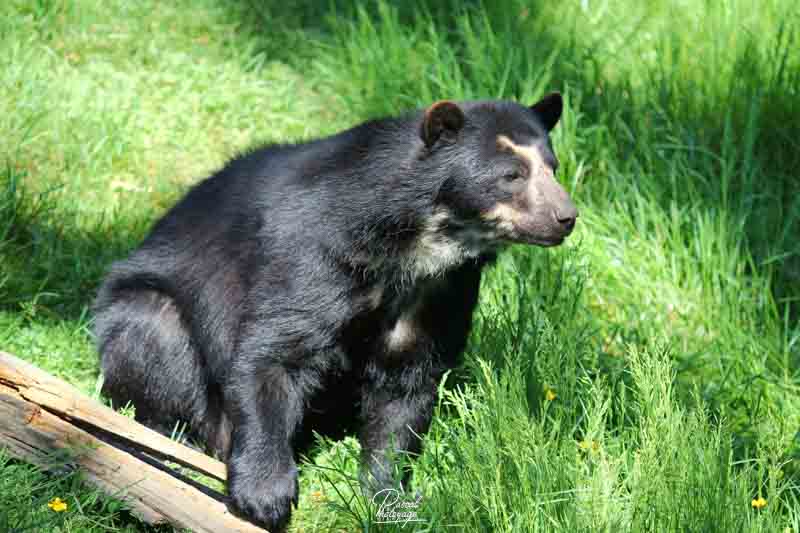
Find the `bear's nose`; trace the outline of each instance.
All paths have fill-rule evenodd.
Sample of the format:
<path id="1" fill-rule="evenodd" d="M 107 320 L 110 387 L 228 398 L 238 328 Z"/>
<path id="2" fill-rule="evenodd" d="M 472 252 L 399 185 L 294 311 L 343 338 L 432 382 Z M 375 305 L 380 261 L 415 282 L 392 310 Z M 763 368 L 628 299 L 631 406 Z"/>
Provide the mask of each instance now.
<path id="1" fill-rule="evenodd" d="M 578 214 L 577 208 L 575 206 L 571 201 L 567 201 L 556 206 L 553 212 L 554 217 L 561 227 L 567 232 L 571 232 L 575 225 Z"/>

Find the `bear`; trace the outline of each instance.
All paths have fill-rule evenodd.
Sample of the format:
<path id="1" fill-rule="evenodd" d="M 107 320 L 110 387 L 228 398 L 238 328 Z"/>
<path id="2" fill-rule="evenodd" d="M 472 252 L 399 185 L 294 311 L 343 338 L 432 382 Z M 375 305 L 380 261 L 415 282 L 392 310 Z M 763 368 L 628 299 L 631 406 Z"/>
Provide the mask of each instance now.
<path id="1" fill-rule="evenodd" d="M 461 361 L 478 299 L 481 272 L 506 245 L 517 243 L 547 247 L 561 244 L 574 228 L 578 214 L 572 199 L 555 178 L 558 164 L 549 135 L 563 114 L 561 94 L 551 93 L 530 107 L 508 100 L 443 101 L 393 117 L 371 120 L 334 135 L 302 143 L 267 145 L 238 156 L 193 188 L 153 226 L 143 243 L 125 259 L 111 265 L 94 303 L 94 328 L 103 379 L 102 393 L 117 406 L 132 404 L 138 421 L 162 431 L 184 421 L 192 436 L 227 462 L 227 504 L 232 511 L 271 531 L 284 531 L 298 498 L 298 456 L 314 442 L 313 431 L 336 438 L 355 432 L 362 447 L 362 478 L 369 491 L 393 486 L 392 453 L 418 451 L 430 423 L 440 378 Z"/>

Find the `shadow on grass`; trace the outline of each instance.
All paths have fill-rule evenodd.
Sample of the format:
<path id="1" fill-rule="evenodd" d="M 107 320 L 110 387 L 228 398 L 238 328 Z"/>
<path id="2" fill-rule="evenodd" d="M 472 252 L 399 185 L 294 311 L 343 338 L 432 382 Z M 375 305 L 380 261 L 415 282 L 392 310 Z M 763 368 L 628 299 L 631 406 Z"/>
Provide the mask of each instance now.
<path id="1" fill-rule="evenodd" d="M 41 314 L 53 319 L 77 321 L 85 317 L 104 273 L 114 260 L 123 258 L 143 237 L 154 219 L 151 210 L 140 211 L 130 210 L 118 215 L 109 214 L 105 219 L 82 224 L 79 214 L 59 204 L 57 191 L 35 194 L 24 189 L 22 176 L 15 172 L 11 163 L 7 161 L 7 166 L 0 179 L 0 256 L 4 266 L 0 274 L 0 309 L 27 314 Z"/>

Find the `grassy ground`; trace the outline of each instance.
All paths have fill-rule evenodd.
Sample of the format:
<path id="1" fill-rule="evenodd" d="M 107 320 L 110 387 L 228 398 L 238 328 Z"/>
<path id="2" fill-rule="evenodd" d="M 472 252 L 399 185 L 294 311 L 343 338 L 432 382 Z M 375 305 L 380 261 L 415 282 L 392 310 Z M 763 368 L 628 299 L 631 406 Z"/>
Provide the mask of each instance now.
<path id="1" fill-rule="evenodd" d="M 365 119 L 444 98 L 505 97 L 531 102 L 548 89 L 566 93 L 567 112 L 554 137 L 563 179 L 582 210 L 576 236 L 560 250 L 513 249 L 487 277 L 465 367 L 448 378 L 425 450 L 414 466 L 423 531 L 800 531 L 800 52 L 800 17 L 792 0 L 698 2 L 613 0 L 460 2 L 370 3 L 356 10 L 342 2 L 217 1 L 7 0 L 0 13 L 0 346 L 93 393 L 98 372 L 87 310 L 104 268 L 136 245 L 152 222 L 192 184 L 237 151 L 260 142 L 295 140 L 328 134 Z M 145 531 L 119 504 L 92 491 L 76 476 L 50 477 L 0 454 L 0 530 Z M 321 445 L 303 468 L 301 498 L 293 530 L 386 530 L 352 494 L 356 444 L 348 440 Z M 58 514 L 45 504 L 57 495 L 69 504 Z"/>

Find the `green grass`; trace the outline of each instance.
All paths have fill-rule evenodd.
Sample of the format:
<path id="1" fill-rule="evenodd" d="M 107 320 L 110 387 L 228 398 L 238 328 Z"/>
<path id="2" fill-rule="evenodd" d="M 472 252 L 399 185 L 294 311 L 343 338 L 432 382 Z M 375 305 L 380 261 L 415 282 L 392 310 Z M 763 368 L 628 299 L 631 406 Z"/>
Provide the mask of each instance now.
<path id="1" fill-rule="evenodd" d="M 9 1 L 0 11 L 0 349 L 15 353 L 93 393 L 98 360 L 91 343 L 89 304 L 105 268 L 137 244 L 151 223 L 191 185 L 236 152 L 257 143 L 323 136 L 363 120 L 446 98 L 511 98 L 531 103 L 547 90 L 562 90 L 568 107 L 554 137 L 563 179 L 582 211 L 575 237 L 557 250 L 514 248 L 487 276 L 465 366 L 448 376 L 424 451 L 413 465 L 422 529 L 437 531 L 800 531 L 800 51 L 800 16 L 791 0 L 695 2 L 612 0 L 382 3 L 234 1 Z M 0 529 L 38 525 L 43 530 L 77 531 L 146 530 L 118 504 L 81 483 L 79 476 L 48 476 L 3 455 L 0 459 Z M 293 530 L 386 530 L 354 492 L 356 443 L 322 443 L 302 469 L 301 496 Z M 54 514 L 45 504 L 56 495 L 68 502 L 68 511 Z M 750 506 L 759 495 L 769 502 L 761 511 Z"/>

